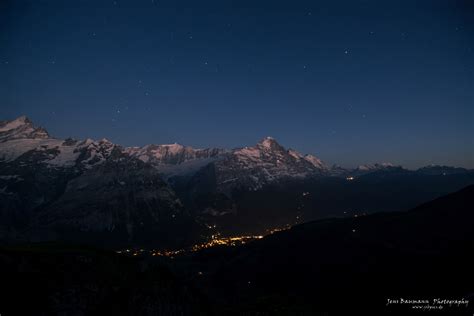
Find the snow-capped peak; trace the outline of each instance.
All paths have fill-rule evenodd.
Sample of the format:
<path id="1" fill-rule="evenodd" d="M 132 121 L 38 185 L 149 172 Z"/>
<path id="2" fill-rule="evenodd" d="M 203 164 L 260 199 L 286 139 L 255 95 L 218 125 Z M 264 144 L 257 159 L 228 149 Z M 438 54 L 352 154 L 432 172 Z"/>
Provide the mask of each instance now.
<path id="1" fill-rule="evenodd" d="M 168 144 L 160 145 L 164 148 L 166 148 L 167 152 L 171 154 L 176 154 L 185 149 L 185 146 L 182 145 L 177 143 L 172 143 L 174 144 Z M 188 148 L 190 151 L 194 150 L 193 148 L 189 147 Z"/>
<path id="2" fill-rule="evenodd" d="M 264 151 L 284 151 L 285 149 L 272 137 L 269 136 L 264 138 L 259 142 L 257 143 L 256 148 L 258 148 Z"/>
<path id="3" fill-rule="evenodd" d="M 31 139 L 46 139 L 50 137 L 46 130 L 40 127 L 35 127 L 31 121 L 25 116 L 21 116 L 11 121 L 4 121 L 0 122 L 0 141 L 6 141 L 14 139 L 22 139 L 26 138 Z"/>
<path id="4" fill-rule="evenodd" d="M 19 128 L 19 127 L 29 124 L 27 125 L 31 125 L 31 121 L 25 116 L 21 116 L 11 121 L 8 121 L 0 122 L 0 132 L 4 132 Z"/>
<path id="5" fill-rule="evenodd" d="M 328 169 L 328 168 L 323 161 L 316 157 L 312 155 L 308 154 L 304 156 L 304 159 L 309 162 L 314 166 L 321 169 Z"/>
<path id="6" fill-rule="evenodd" d="M 288 149 L 288 154 L 295 158 L 297 160 L 304 160 L 308 162 L 315 167 L 319 169 L 328 169 L 324 162 L 315 156 L 308 154 L 304 155 L 292 149 Z"/>
<path id="7" fill-rule="evenodd" d="M 99 144 L 102 144 L 113 145 L 113 143 L 111 141 L 106 138 L 102 138 L 99 142 Z"/>
<path id="8" fill-rule="evenodd" d="M 277 141 L 273 138 L 269 136 L 261 140 L 258 144 L 259 145 L 266 148 L 270 148 L 276 144 L 278 145 Z"/>

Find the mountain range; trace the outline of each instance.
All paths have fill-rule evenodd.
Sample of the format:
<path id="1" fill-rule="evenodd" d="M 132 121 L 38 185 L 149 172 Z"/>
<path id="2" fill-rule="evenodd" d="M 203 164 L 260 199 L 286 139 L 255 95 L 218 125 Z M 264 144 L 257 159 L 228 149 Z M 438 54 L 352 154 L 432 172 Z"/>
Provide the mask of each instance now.
<path id="1" fill-rule="evenodd" d="M 441 166 L 429 166 L 412 171 L 387 163 L 366 165 L 351 169 L 328 165 L 313 155 L 305 155 L 282 146 L 274 138 L 266 137 L 253 146 L 233 149 L 210 148 L 198 149 L 177 144 L 123 147 L 104 139 L 97 141 L 53 138 L 44 128 L 35 126 L 26 116 L 13 120 L 0 122 L 0 240 L 67 240 L 98 243 L 109 246 L 138 245 L 169 246 L 191 242 L 214 233 L 216 228 L 221 233 L 237 233 L 261 231 L 328 216 L 343 216 L 361 212 L 385 211 L 406 208 L 473 183 L 474 175 L 472 170 Z"/>

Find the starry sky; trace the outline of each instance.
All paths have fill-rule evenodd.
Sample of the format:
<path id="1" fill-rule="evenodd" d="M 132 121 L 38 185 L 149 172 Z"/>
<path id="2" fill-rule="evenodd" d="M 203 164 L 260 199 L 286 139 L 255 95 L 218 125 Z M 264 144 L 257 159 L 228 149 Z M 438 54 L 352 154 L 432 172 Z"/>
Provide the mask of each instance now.
<path id="1" fill-rule="evenodd" d="M 2 0 L 0 4 L 0 120 L 26 115 L 57 137 L 107 139 L 125 146 L 139 146 L 151 143 L 180 143 L 197 147 L 237 147 L 251 145 L 266 136 L 273 136 L 284 146 L 316 155 L 327 162 L 348 166 L 378 162 L 391 162 L 413 168 L 430 164 L 442 164 L 474 168 L 474 1 L 464 0 L 331 1 L 227 0 L 74 0 Z"/>

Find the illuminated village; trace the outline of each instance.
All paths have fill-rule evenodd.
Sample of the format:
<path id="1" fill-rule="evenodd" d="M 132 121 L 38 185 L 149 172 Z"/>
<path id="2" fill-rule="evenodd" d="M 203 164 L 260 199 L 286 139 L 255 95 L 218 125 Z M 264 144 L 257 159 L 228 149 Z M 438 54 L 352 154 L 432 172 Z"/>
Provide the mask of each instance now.
<path id="1" fill-rule="evenodd" d="M 168 250 L 164 250 L 152 249 L 148 250 L 144 249 L 128 249 L 115 251 L 116 253 L 131 256 L 142 256 L 147 255 L 165 257 L 172 259 L 177 256 L 199 251 L 213 247 L 224 246 L 237 246 L 249 243 L 255 240 L 261 239 L 268 235 L 281 231 L 290 229 L 292 225 L 287 225 L 282 227 L 267 230 L 265 235 L 249 235 L 226 237 L 221 236 L 218 232 L 211 236 L 209 240 L 203 243 L 196 244 L 186 249 Z"/>

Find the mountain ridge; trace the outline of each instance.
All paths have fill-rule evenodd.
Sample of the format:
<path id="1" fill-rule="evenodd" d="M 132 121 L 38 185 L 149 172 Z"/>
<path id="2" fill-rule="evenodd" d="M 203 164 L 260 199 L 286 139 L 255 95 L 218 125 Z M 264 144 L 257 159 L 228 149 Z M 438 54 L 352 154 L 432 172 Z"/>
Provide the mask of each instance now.
<path id="1" fill-rule="evenodd" d="M 323 171 L 326 175 L 343 176 L 352 174 L 358 175 L 379 170 L 394 168 L 403 166 L 385 162 L 361 165 L 355 168 L 346 168 L 334 165 L 331 167 L 316 156 L 309 154 L 302 154 L 291 148 L 285 149 L 275 138 L 268 136 L 263 138 L 253 146 L 246 146 L 229 149 L 221 148 L 195 148 L 177 143 L 171 144 L 150 144 L 139 147 L 125 147 L 114 143 L 104 138 L 98 141 L 89 138 L 80 141 L 69 138 L 63 140 L 53 137 L 42 127 L 36 127 L 28 117 L 24 115 L 10 121 L 0 121 L 0 143 L 11 141 L 18 141 L 14 144 L 16 150 L 12 150 L 8 156 L 8 148 L 0 146 L 0 160 L 14 160 L 26 152 L 41 147 L 57 148 L 65 145 L 81 144 L 98 148 L 104 144 L 116 146 L 122 149 L 124 153 L 137 158 L 146 163 L 150 163 L 167 174 L 175 175 L 177 168 L 170 167 L 191 162 L 203 161 L 203 163 L 216 161 L 228 155 L 235 155 L 248 161 L 257 159 L 269 152 L 281 153 L 285 152 L 291 156 L 297 161 L 307 161 L 316 169 Z M 457 167 L 437 166 L 421 167 L 415 170 L 428 172 L 430 168 L 439 168 L 456 168 L 458 172 L 469 169 Z M 28 139 L 32 140 L 29 142 L 20 142 Z M 196 171 L 196 167 L 188 169 Z M 198 168 L 203 166 L 198 164 Z"/>
<path id="2" fill-rule="evenodd" d="M 59 139 L 52 137 L 42 127 L 37 127 L 25 116 L 15 120 L 0 122 L 0 233 L 0 239 L 22 239 L 41 240 L 54 236 L 65 239 L 76 239 L 80 236 L 95 235 L 97 242 L 113 243 L 114 237 L 123 244 L 152 242 L 153 233 L 172 243 L 164 233 L 174 226 L 179 240 L 191 239 L 187 235 L 204 236 L 211 232 L 202 227 L 218 227 L 220 232 L 229 234 L 258 233 L 276 227 L 285 226 L 327 216 L 391 210 L 399 206 L 409 206 L 474 182 L 474 172 L 461 168 L 430 166 L 413 171 L 389 164 L 377 164 L 356 169 L 346 169 L 335 165 L 331 167 L 316 157 L 285 148 L 273 138 L 265 137 L 252 146 L 229 149 L 196 149 L 178 144 L 150 145 L 142 147 L 122 147 L 104 138 L 100 140 Z"/>

